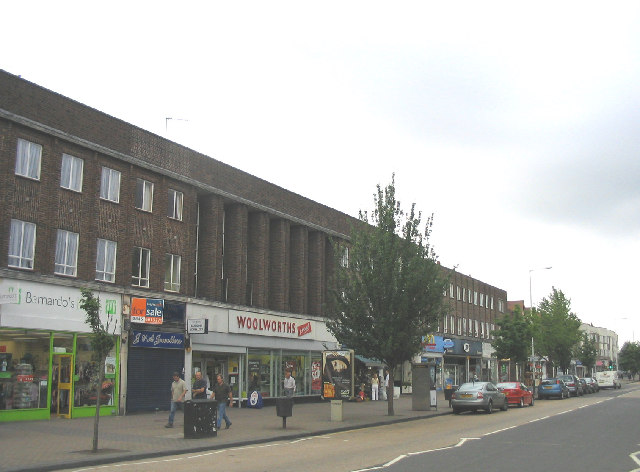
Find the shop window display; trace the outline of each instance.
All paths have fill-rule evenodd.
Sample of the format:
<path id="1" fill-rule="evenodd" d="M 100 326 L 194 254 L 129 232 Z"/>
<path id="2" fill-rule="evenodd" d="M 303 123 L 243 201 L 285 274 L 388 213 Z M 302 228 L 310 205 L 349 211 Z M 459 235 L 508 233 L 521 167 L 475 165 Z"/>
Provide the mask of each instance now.
<path id="1" fill-rule="evenodd" d="M 41 333 L 22 330 L 0 330 L 0 410 L 46 408 L 50 337 L 49 333 Z"/>
<path id="2" fill-rule="evenodd" d="M 75 374 L 74 377 L 74 407 L 96 406 L 96 383 L 99 377 L 98 366 L 98 362 L 94 359 L 91 347 L 91 341 L 90 336 L 78 334 L 76 344 Z M 113 395 L 115 375 L 115 360 L 116 356 L 115 349 L 106 357 L 104 380 L 102 386 L 100 401 L 101 405 L 114 405 L 114 395 Z"/>

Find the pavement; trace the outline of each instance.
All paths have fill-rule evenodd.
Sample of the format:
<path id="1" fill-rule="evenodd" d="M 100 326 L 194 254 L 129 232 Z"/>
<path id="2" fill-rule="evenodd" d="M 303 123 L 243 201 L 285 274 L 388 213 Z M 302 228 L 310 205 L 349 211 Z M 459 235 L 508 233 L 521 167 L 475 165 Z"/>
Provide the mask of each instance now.
<path id="1" fill-rule="evenodd" d="M 295 403 L 293 409 L 293 416 L 287 419 L 285 430 L 281 418 L 276 416 L 276 406 L 266 406 L 261 409 L 235 408 L 227 409 L 227 413 L 232 422 L 230 429 L 224 429 L 224 424 L 215 437 L 196 439 L 184 439 L 184 419 L 182 411 L 177 411 L 173 429 L 164 428 L 168 417 L 168 411 L 101 417 L 99 423 L 99 450 L 95 453 L 91 452 L 93 434 L 94 418 L 63 419 L 53 418 L 49 420 L 0 423 L 0 472 L 33 471 L 47 471 L 78 468 L 129 460 L 143 459 L 174 454 L 197 452 L 320 435 L 336 432 L 428 418 L 451 413 L 443 393 L 438 391 L 437 407 L 427 411 L 413 411 L 411 395 L 402 395 L 394 401 L 394 416 L 387 416 L 387 401 L 343 402 L 342 421 L 331 421 L 331 403 L 327 401 L 311 403 Z"/>

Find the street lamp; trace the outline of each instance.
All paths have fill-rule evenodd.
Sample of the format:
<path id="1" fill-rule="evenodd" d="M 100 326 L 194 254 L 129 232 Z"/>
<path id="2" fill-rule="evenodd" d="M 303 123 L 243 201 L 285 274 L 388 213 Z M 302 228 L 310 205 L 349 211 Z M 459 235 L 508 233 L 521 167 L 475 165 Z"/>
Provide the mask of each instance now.
<path id="1" fill-rule="evenodd" d="M 536 390 L 535 373 L 535 361 L 534 344 L 534 340 L 532 335 L 531 342 L 531 370 L 532 378 L 533 396 L 535 397 Z M 530 307 L 531 313 L 533 313 L 532 288 L 532 275 L 531 277 L 532 272 L 540 270 L 547 270 L 552 269 L 552 266 L 542 268 L 534 269 L 529 269 L 530 301 Z"/>

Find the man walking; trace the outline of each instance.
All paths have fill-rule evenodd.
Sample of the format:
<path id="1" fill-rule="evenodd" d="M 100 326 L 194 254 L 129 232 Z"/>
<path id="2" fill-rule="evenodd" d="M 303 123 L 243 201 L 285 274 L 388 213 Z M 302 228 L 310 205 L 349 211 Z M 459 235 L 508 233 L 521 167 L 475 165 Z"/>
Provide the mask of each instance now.
<path id="1" fill-rule="evenodd" d="M 171 385 L 171 395 L 170 412 L 168 422 L 165 426 L 167 428 L 172 428 L 177 407 L 184 401 L 184 396 L 188 390 L 185 382 L 179 377 L 179 373 L 177 371 L 173 373 L 173 381 Z"/>
<path id="2" fill-rule="evenodd" d="M 202 377 L 202 373 L 199 371 L 195 373 L 195 379 L 192 390 L 192 399 L 206 399 L 206 386 L 207 388 L 206 382 Z"/>
<path id="3" fill-rule="evenodd" d="M 232 424 L 226 414 L 226 409 L 227 401 L 229 401 L 229 406 L 233 406 L 233 400 L 231 388 L 224 382 L 221 374 L 218 374 L 216 378 L 216 383 L 213 388 L 213 392 L 210 398 L 215 399 L 218 403 L 217 429 L 220 429 L 223 417 L 224 418 L 227 430 Z"/>

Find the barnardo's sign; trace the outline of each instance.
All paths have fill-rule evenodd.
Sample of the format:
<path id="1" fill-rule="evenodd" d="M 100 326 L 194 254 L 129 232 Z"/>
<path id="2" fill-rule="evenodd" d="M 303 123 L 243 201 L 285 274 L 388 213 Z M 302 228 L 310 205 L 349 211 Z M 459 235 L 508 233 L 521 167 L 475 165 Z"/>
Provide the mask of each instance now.
<path id="1" fill-rule="evenodd" d="M 313 335 L 315 331 L 315 322 L 310 320 L 244 312 L 229 310 L 229 333 L 248 334 L 303 339 L 313 339 Z"/>
<path id="2" fill-rule="evenodd" d="M 131 346 L 134 347 L 160 348 L 171 349 L 184 349 L 184 334 L 180 333 L 154 332 L 133 330 L 131 337 Z"/>

